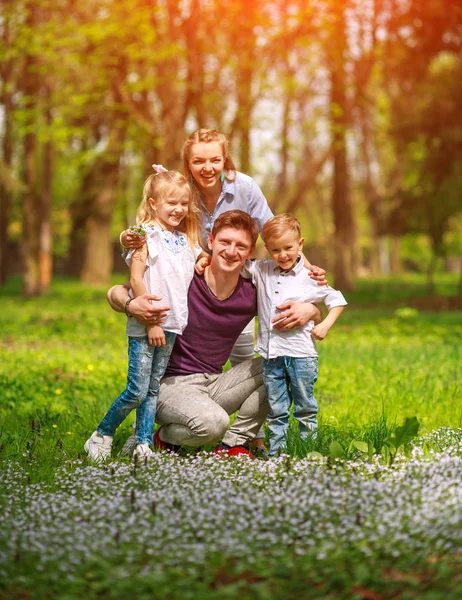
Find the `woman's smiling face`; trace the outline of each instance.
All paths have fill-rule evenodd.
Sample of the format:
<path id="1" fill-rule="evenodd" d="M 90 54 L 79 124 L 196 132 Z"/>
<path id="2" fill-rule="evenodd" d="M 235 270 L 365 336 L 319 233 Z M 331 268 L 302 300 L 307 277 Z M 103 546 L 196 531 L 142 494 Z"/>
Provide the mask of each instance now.
<path id="1" fill-rule="evenodd" d="M 220 142 L 201 142 L 192 145 L 189 158 L 189 169 L 195 181 L 199 188 L 205 191 L 220 190 L 221 186 L 220 177 L 224 167 L 225 159 Z"/>

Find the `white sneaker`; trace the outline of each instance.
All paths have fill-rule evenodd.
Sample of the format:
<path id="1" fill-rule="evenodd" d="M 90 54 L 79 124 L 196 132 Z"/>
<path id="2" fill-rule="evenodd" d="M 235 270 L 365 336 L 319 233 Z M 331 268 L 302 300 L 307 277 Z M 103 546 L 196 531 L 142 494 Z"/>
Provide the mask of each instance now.
<path id="1" fill-rule="evenodd" d="M 134 453 L 133 454 L 133 460 L 143 461 L 147 459 L 148 461 L 154 454 L 154 453 L 150 448 L 148 444 L 138 444 L 135 449 Z"/>
<path id="2" fill-rule="evenodd" d="M 95 431 L 89 439 L 84 443 L 84 448 L 91 460 L 95 462 L 103 462 L 110 458 L 113 439 L 112 436 L 103 435 Z"/>
<path id="3" fill-rule="evenodd" d="M 137 444 L 136 443 L 136 435 L 132 435 L 127 438 L 127 439 L 122 448 L 121 453 L 120 451 L 121 456 L 130 457 L 134 456 L 133 455 L 134 450 Z"/>

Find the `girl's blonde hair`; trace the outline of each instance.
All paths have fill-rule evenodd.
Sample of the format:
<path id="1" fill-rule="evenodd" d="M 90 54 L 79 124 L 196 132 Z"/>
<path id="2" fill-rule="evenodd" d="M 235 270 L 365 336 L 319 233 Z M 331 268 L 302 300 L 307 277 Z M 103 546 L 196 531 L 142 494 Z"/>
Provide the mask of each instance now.
<path id="1" fill-rule="evenodd" d="M 178 230 L 186 234 L 189 242 L 192 246 L 199 241 L 199 211 L 193 197 L 191 189 L 186 178 L 180 173 L 175 170 L 151 174 L 144 183 L 142 200 L 137 211 L 136 220 L 137 225 L 152 223 L 157 217 L 155 205 L 169 198 L 172 197 L 176 198 L 184 196 L 188 196 L 188 213 L 179 225 Z M 155 206 L 151 206 L 150 199 L 154 200 Z"/>

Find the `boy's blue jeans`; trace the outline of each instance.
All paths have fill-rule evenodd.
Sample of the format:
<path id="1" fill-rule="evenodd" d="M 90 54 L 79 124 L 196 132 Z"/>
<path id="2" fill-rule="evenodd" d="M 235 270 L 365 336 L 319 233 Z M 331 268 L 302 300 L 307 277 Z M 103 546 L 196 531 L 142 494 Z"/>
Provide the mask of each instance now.
<path id="1" fill-rule="evenodd" d="M 148 344 L 148 337 L 128 337 L 128 364 L 127 387 L 113 403 L 97 428 L 98 433 L 105 435 L 113 436 L 117 428 L 134 408 L 136 412 L 136 428 L 135 435 L 137 444 L 152 444 L 152 433 L 155 421 L 156 409 L 161 379 L 165 372 L 177 334 L 165 331 L 166 346 L 152 346 Z"/>
<path id="2" fill-rule="evenodd" d="M 318 357 L 312 357 L 296 358 L 294 357 L 283 356 L 272 359 L 263 359 L 263 377 L 270 409 L 267 421 L 270 439 L 269 455 L 274 455 L 286 445 L 289 426 L 290 406 L 293 401 L 294 407 L 293 415 L 298 422 L 301 438 L 306 439 L 311 431 L 315 430 L 317 426 L 317 418 L 318 406 L 314 396 L 314 386 L 318 376 Z"/>

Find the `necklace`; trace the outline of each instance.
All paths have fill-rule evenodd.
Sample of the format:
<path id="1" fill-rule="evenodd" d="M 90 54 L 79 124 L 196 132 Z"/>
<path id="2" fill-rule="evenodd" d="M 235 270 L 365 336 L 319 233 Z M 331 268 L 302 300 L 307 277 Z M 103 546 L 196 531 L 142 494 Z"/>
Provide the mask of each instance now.
<path id="1" fill-rule="evenodd" d="M 237 284 L 236 284 L 227 296 L 223 298 L 219 298 L 211 288 L 208 283 L 206 274 L 207 272 L 207 268 L 204 272 L 204 280 L 207 287 L 207 288 L 214 298 L 218 300 L 219 301 L 224 301 L 230 298 L 234 292 L 237 286 Z"/>

